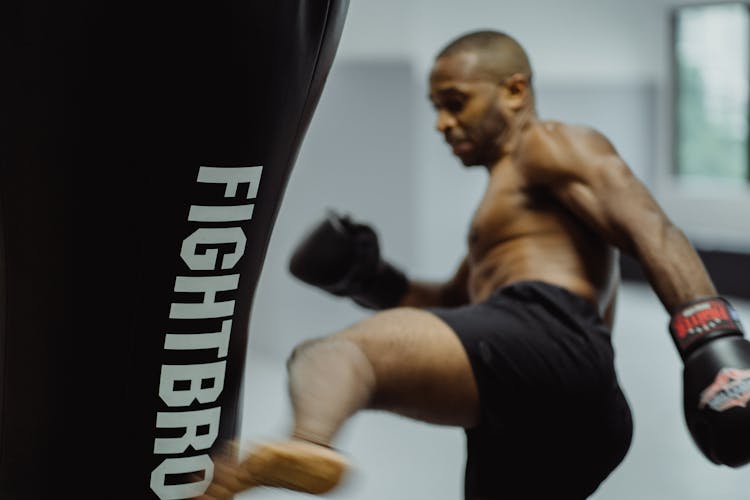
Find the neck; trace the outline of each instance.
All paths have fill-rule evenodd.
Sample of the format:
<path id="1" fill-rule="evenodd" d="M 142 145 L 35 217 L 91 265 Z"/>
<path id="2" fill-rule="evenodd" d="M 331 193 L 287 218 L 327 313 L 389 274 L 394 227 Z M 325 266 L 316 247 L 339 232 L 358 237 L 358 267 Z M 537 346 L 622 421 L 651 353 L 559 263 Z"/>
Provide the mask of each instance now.
<path id="1" fill-rule="evenodd" d="M 529 107 L 518 111 L 514 115 L 509 121 L 509 125 L 505 131 L 499 135 L 496 142 L 498 154 L 497 158 L 485 165 L 490 172 L 492 170 L 507 157 L 511 156 L 516 150 L 523 134 L 526 129 L 538 120 L 534 107 Z"/>

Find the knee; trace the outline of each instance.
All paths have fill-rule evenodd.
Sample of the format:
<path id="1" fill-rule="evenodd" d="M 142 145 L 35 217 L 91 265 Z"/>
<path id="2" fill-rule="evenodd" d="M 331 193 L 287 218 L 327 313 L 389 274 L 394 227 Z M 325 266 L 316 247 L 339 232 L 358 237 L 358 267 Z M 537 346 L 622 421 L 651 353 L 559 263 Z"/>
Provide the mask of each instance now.
<path id="1" fill-rule="evenodd" d="M 350 357 L 367 357 L 364 343 L 355 336 L 350 335 L 348 329 L 325 336 L 312 338 L 304 341 L 296 345 L 287 359 L 287 368 L 301 359 L 306 359 L 331 356 L 332 355 Z"/>
<path id="2" fill-rule="evenodd" d="M 287 371 L 291 371 L 298 366 L 325 368 L 336 366 L 340 369 L 347 371 L 350 375 L 374 385 L 375 381 L 375 373 L 374 364 L 360 344 L 354 340 L 341 335 L 332 335 L 327 337 L 317 338 L 305 341 L 297 345 L 292 351 L 286 362 Z"/>
<path id="3" fill-rule="evenodd" d="M 315 346 L 324 342 L 326 342 L 326 338 L 314 338 L 316 339 L 307 340 L 296 345 L 293 349 L 291 353 L 288 357 L 286 361 L 287 370 L 296 362 L 301 358 L 309 353 L 313 348 Z"/>

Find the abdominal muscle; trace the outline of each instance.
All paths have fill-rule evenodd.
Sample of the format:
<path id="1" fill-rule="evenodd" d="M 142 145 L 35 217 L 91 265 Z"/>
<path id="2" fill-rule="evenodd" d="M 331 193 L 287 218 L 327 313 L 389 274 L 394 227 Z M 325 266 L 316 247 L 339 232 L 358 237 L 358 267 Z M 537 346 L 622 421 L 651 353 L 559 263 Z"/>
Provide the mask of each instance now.
<path id="1" fill-rule="evenodd" d="M 480 302 L 487 298 L 495 289 L 521 281 L 541 281 L 564 288 L 590 301 L 597 306 L 601 316 L 610 323 L 617 279 L 616 253 L 601 241 L 574 240 L 573 235 L 560 231 L 519 236 L 501 241 L 487 249 L 481 256 L 470 258 L 469 292 L 472 303 Z"/>

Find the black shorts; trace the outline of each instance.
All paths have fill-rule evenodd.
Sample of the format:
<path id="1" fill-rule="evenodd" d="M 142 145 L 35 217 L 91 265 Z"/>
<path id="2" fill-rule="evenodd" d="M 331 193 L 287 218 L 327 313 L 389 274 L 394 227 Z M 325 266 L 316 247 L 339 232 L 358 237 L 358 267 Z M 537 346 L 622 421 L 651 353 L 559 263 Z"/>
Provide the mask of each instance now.
<path id="1" fill-rule="evenodd" d="M 481 414 L 479 426 L 467 430 L 467 458 L 465 478 L 465 500 L 580 500 L 588 497 L 621 462 L 629 449 L 632 435 L 632 421 L 628 404 L 619 386 L 614 367 L 614 355 L 609 331 L 590 302 L 559 287 L 536 281 L 514 283 L 497 290 L 484 302 L 457 308 L 429 308 L 453 329 L 461 340 L 470 360 L 480 395 Z"/>

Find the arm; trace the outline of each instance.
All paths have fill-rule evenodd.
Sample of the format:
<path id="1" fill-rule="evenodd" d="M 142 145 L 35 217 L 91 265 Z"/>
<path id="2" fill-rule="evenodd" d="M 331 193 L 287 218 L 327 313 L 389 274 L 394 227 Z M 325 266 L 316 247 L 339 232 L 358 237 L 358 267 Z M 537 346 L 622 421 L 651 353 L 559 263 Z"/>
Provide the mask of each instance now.
<path id="1" fill-rule="evenodd" d="M 449 307 L 463 305 L 469 303 L 468 286 L 468 280 L 469 272 L 468 259 L 464 258 L 454 275 L 450 280 L 444 283 L 435 283 L 410 280 L 408 288 L 399 305 L 407 307 Z"/>
<path id="2" fill-rule="evenodd" d="M 302 281 L 336 295 L 349 297 L 362 306 L 371 309 L 382 309 L 400 306 L 420 307 L 439 306 L 452 306 L 468 303 L 468 263 L 465 259 L 453 278 L 445 284 L 436 284 L 409 280 L 405 273 L 382 257 L 377 235 L 373 228 L 331 211 L 324 220 L 314 227 L 298 245 L 289 263 L 291 273 Z"/>
<path id="3" fill-rule="evenodd" d="M 528 145 L 536 145 L 530 157 L 529 171 L 532 178 L 548 188 L 564 205 L 615 245 L 640 261 L 655 291 L 671 316 L 669 330 L 684 363 L 683 397 L 686 422 L 694 440 L 705 457 L 714 463 L 737 467 L 750 463 L 750 407 L 745 406 L 750 394 L 750 343 L 744 337 L 737 313 L 726 299 L 716 296 L 716 290 L 698 255 L 684 234 L 672 224 L 642 184 L 636 179 L 608 141 L 595 132 L 578 130 L 572 138 L 565 132 L 559 134 L 553 129 L 536 132 Z"/>
<path id="4" fill-rule="evenodd" d="M 559 126 L 535 126 L 527 135 L 519 152 L 532 182 L 546 188 L 567 208 L 612 244 L 639 261 L 654 290 L 667 310 L 672 313 L 682 305 L 694 299 L 716 295 L 716 290 L 699 256 L 682 231 L 673 225 L 645 187 L 634 175 L 609 142 L 597 132 L 588 129 Z"/>

